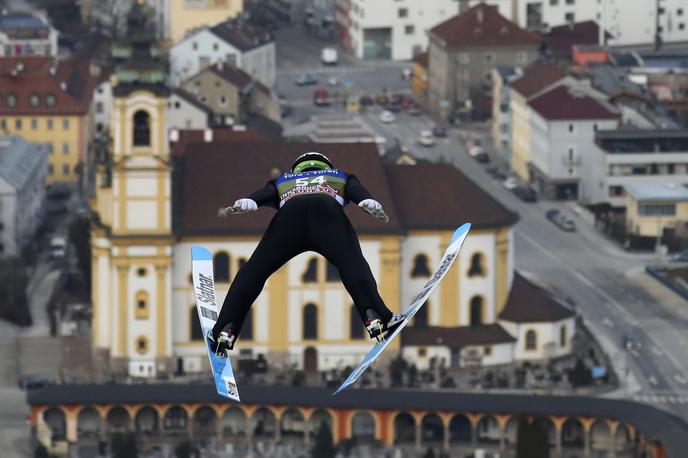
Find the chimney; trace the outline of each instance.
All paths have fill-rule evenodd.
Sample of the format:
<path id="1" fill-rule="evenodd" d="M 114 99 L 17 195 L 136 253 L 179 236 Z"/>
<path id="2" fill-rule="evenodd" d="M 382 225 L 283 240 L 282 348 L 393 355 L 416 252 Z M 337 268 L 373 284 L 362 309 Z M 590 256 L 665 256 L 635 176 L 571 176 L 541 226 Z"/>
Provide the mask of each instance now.
<path id="1" fill-rule="evenodd" d="M 209 143 L 213 141 L 213 130 L 211 129 L 205 129 L 204 132 L 204 142 L 205 142 Z"/>
<path id="2" fill-rule="evenodd" d="M 179 131 L 176 129 L 172 129 L 169 134 L 169 138 L 170 142 L 175 142 L 179 141 Z"/>

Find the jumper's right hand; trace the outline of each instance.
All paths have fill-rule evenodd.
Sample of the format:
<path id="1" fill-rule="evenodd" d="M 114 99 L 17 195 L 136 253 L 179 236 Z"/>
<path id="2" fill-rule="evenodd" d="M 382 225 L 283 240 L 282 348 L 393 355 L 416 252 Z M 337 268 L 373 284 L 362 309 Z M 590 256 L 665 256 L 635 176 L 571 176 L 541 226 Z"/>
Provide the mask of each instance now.
<path id="1" fill-rule="evenodd" d="M 219 209 L 218 214 L 219 217 L 225 217 L 231 214 L 235 214 L 244 213 L 258 210 L 258 205 L 253 199 L 244 198 L 236 201 L 233 206 L 228 207 Z"/>

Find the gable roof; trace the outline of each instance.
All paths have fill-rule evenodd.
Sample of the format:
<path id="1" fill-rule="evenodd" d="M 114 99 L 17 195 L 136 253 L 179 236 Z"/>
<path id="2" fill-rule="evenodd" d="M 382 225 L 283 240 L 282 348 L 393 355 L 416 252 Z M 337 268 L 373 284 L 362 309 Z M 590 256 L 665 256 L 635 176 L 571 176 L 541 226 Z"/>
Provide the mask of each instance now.
<path id="1" fill-rule="evenodd" d="M 46 148 L 37 144 L 30 143 L 20 137 L 14 136 L 10 137 L 0 137 L 0 176 L 14 188 L 18 190 L 23 189 L 31 176 L 39 165 L 47 160 L 48 153 Z"/>
<path id="2" fill-rule="evenodd" d="M 84 62 L 67 62 L 55 60 L 51 57 L 33 56 L 29 57 L 0 57 L 0 96 L 3 100 L 0 104 L 0 115 L 10 116 L 27 115 L 82 115 L 88 112 L 94 88 L 98 82 L 96 78 L 90 76 L 88 64 Z M 13 94 L 17 97 L 16 107 L 8 107 L 7 100 L 8 94 Z M 39 102 L 37 106 L 31 105 L 31 97 L 34 93 L 39 96 Z M 53 106 L 48 106 L 47 97 L 50 93 L 55 98 Z"/>
<path id="3" fill-rule="evenodd" d="M 511 88 L 527 98 L 546 88 L 548 86 L 566 77 L 567 75 L 561 64 L 554 62 L 546 62 L 541 60 L 537 60 L 527 67 L 523 75 L 511 84 Z"/>
<path id="4" fill-rule="evenodd" d="M 579 94 L 565 85 L 561 85 L 550 90 L 529 101 L 528 105 L 546 119 L 551 120 L 571 120 L 594 119 L 613 119 L 618 118 L 618 114 L 614 113 L 608 109 L 598 101 L 587 95 Z"/>
<path id="5" fill-rule="evenodd" d="M 208 114 L 212 114 L 212 110 L 206 105 L 197 100 L 193 95 L 181 88 L 171 88 L 171 94 L 175 95 L 200 110 Z"/>
<path id="6" fill-rule="evenodd" d="M 215 129 L 181 129 L 177 130 L 178 139 L 175 141 L 170 141 L 171 151 L 174 156 L 181 156 L 187 151 L 187 144 L 194 143 L 201 143 L 205 141 L 206 131 L 211 130 L 212 142 L 221 144 L 232 143 L 259 142 L 268 141 L 257 132 L 251 129 L 241 130 L 234 130 L 230 128 L 217 128 Z"/>
<path id="7" fill-rule="evenodd" d="M 430 35 L 439 38 L 445 46 L 455 47 L 464 46 L 500 46 L 511 47 L 515 45 L 524 45 L 539 46 L 540 38 L 534 33 L 520 27 L 499 14 L 497 7 L 480 3 L 467 11 L 451 18 L 430 29 Z"/>
<path id="8" fill-rule="evenodd" d="M 386 165 L 387 175 L 393 194 L 396 198 L 396 205 L 402 224 L 409 229 L 454 229 L 464 222 L 470 222 L 474 228 L 494 228 L 514 225 L 518 220 L 518 215 L 508 209 L 484 191 L 455 167 L 447 165 L 424 163 L 419 162 L 415 165 Z"/>
<path id="9" fill-rule="evenodd" d="M 515 272 L 513 282 L 508 296 L 506 305 L 498 317 L 501 320 L 518 323 L 555 322 L 575 316 L 575 312 L 564 305 L 549 292 L 525 278 L 522 274 Z"/>
<path id="10" fill-rule="evenodd" d="M 212 33 L 241 51 L 247 51 L 261 46 L 274 41 L 272 34 L 265 28 L 247 22 L 240 19 L 231 19 L 220 23 L 210 28 Z"/>
<path id="11" fill-rule="evenodd" d="M 548 33 L 542 35 L 543 40 L 547 48 L 556 56 L 567 58 L 571 58 L 572 46 L 577 45 L 597 45 L 599 41 L 599 25 L 594 21 L 590 20 L 569 24 L 559 26 L 551 27 Z M 611 38 L 611 36 L 608 32 L 606 37 Z"/>
<path id="12" fill-rule="evenodd" d="M 205 71 L 210 71 L 232 85 L 236 87 L 242 92 L 247 91 L 252 87 L 254 81 L 249 74 L 240 69 L 224 63 L 219 63 L 198 72 L 199 74 Z"/>

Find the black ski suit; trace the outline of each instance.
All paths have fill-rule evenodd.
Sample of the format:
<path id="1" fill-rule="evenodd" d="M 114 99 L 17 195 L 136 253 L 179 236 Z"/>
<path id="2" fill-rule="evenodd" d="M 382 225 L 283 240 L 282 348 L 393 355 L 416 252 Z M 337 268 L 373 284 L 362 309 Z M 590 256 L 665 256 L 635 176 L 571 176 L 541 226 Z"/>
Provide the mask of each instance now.
<path id="1" fill-rule="evenodd" d="M 239 270 L 230 287 L 213 330 L 213 336 L 217 338 L 225 325 L 233 323 L 238 337 L 246 316 L 269 276 L 292 258 L 306 251 L 313 251 L 322 255 L 338 269 L 343 284 L 353 300 L 362 320 L 366 320 L 365 311 L 370 308 L 374 310 L 386 324 L 393 314 L 385 305 L 377 290 L 377 285 L 369 266 L 362 253 L 356 233 L 345 213 L 342 205 L 334 198 L 325 194 L 306 194 L 293 197 L 279 207 L 277 188 L 273 179 L 264 187 L 248 196 L 260 206 L 270 206 L 278 209 L 253 254 L 243 267 Z M 356 203 L 372 197 L 355 176 L 348 175 L 344 191 L 346 200 Z"/>

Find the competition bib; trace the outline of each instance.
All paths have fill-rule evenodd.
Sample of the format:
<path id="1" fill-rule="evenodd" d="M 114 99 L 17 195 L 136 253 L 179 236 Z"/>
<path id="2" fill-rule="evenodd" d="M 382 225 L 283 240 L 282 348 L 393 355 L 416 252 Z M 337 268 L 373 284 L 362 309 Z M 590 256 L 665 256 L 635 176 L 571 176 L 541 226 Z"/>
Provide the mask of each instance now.
<path id="1" fill-rule="evenodd" d="M 347 179 L 344 173 L 336 169 L 330 169 L 326 170 L 321 170 L 304 172 L 295 174 L 291 173 L 286 173 L 279 177 L 275 182 L 279 197 L 279 206 L 282 207 L 287 201 L 295 196 L 307 194 L 325 194 L 330 196 L 338 201 L 343 206 L 347 203 L 344 197 L 344 190 Z"/>

